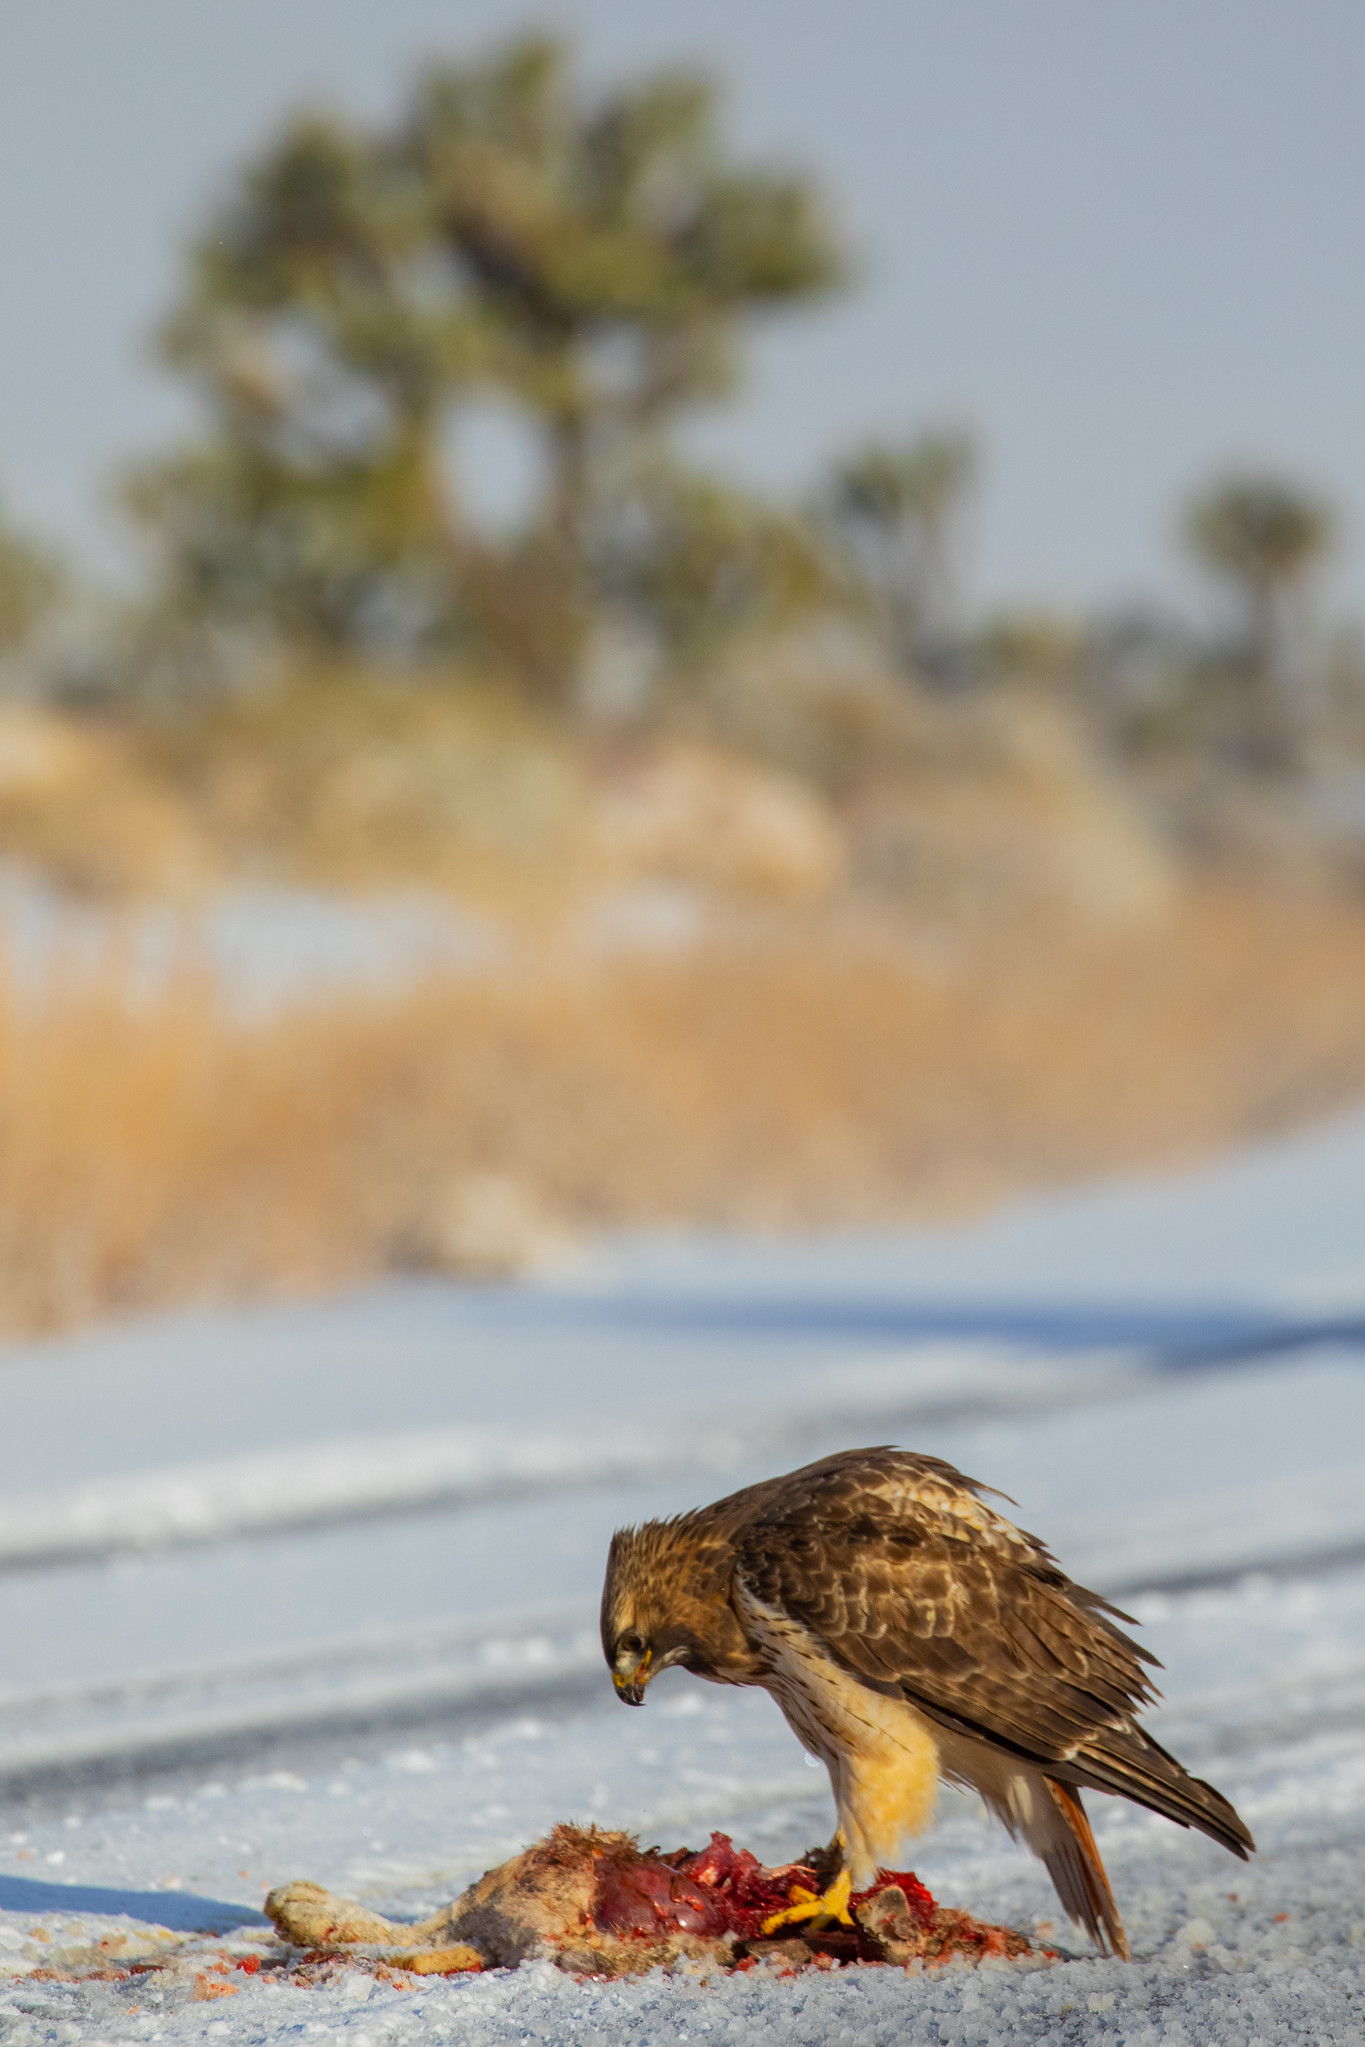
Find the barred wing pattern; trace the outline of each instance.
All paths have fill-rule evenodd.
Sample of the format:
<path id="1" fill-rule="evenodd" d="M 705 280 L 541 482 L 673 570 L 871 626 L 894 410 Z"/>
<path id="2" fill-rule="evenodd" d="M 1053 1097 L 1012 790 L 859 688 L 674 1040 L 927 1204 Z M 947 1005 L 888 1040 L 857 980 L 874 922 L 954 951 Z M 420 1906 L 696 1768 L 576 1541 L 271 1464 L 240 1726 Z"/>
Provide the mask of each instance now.
<path id="1" fill-rule="evenodd" d="M 1232 1807 L 1212 1787 L 1190 1776 L 1135 1723 L 1134 1714 L 1158 1697 L 1142 1666 L 1156 1662 L 1115 1624 L 1127 1617 L 1066 1577 L 1044 1546 L 983 1503 L 983 1488 L 939 1459 L 883 1448 L 843 1453 L 753 1491 L 753 1511 L 735 1535 L 738 1574 L 755 1595 L 810 1630 L 836 1664 L 863 1683 L 903 1697 L 940 1724 L 1013 1753 L 1063 1783 L 1116 1792 L 1210 1835 L 1241 1856 L 1252 1843 Z"/>

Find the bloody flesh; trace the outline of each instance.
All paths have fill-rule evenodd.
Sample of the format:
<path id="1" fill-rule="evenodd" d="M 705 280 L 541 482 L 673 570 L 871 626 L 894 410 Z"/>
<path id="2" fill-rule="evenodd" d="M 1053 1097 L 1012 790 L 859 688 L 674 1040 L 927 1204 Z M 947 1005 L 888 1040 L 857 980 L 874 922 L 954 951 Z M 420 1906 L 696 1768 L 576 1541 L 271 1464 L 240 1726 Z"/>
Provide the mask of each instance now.
<path id="1" fill-rule="evenodd" d="M 599 1930 L 623 1938 L 653 1938 L 682 1933 L 713 1939 L 730 1935 L 743 1942 L 761 1938 L 767 1923 L 794 1902 L 796 1892 L 817 1896 L 824 1886 L 816 1868 L 806 1862 L 765 1868 L 750 1851 L 737 1850 L 728 1836 L 714 1832 L 707 1847 L 697 1852 L 681 1850 L 667 1856 L 646 1852 L 630 1859 L 604 1854 L 600 1859 L 593 1901 L 593 1920 Z M 930 1892 L 910 1873 L 881 1872 L 873 1885 L 850 1901 L 855 1906 L 891 1885 L 904 1893 L 911 1912 L 921 1926 L 932 1926 L 937 1908 Z M 874 1946 L 855 1928 L 845 1928 L 835 1942 L 850 1949 L 849 1958 L 874 1958 Z M 830 1935 L 807 1933 L 808 1921 L 792 1931 L 825 1944 Z"/>

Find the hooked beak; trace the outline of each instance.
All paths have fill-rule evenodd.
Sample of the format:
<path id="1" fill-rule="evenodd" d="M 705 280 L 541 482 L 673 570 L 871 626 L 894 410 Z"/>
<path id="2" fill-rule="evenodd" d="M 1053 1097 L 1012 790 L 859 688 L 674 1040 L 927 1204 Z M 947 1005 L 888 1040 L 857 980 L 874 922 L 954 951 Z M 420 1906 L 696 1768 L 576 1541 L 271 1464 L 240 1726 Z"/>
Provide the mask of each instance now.
<path id="1" fill-rule="evenodd" d="M 622 1702 L 632 1706 L 642 1706 L 644 1702 L 644 1690 L 651 1674 L 652 1651 L 648 1650 L 634 1667 L 613 1667 L 612 1680 L 617 1696 Z"/>

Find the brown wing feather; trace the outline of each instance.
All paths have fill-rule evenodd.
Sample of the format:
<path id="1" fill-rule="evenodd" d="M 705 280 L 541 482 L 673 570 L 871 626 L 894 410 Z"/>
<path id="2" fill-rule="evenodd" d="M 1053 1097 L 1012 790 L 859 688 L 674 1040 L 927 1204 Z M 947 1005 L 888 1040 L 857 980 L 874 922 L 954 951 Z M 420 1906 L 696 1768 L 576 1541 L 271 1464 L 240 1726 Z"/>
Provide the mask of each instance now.
<path id="1" fill-rule="evenodd" d="M 843 1453 L 763 1488 L 735 1538 L 740 1573 L 760 1599 L 785 1611 L 819 1637 L 834 1660 L 869 1685 L 898 1692 L 945 1725 L 1012 1751 L 1065 1782 L 1115 1791 L 1214 1836 L 1240 1855 L 1251 1840 L 1237 1815 L 1216 1791 L 1190 1776 L 1134 1723 L 1134 1713 L 1157 1697 L 1142 1667 L 1154 1660 L 1115 1625 L 1107 1601 L 1068 1580 L 1044 1546 L 980 1502 L 983 1489 L 940 1461 L 890 1449 Z"/>

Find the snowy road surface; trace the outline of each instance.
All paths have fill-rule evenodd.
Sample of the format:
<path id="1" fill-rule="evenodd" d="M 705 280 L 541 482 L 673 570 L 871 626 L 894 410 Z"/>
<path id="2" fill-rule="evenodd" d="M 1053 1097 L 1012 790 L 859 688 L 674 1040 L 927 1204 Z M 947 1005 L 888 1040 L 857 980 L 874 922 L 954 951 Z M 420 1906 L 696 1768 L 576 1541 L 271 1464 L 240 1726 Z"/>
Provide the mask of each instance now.
<path id="1" fill-rule="evenodd" d="M 302 2042 L 304 2047 L 385 2047 L 415 2040 L 790 2041 L 1365 2042 L 1365 1117 L 1165 1183 L 1088 1190 L 1019 1205 L 968 1228 L 781 1242 L 658 1238 L 614 1243 L 557 1286 L 484 1291 L 411 1283 L 326 1303 L 161 1318 L 10 1351 L 0 1379 L 0 2042 Z M 1090 1801 L 1138 1960 L 1101 1963 L 1063 1926 L 1074 1960 L 1044 1972 L 954 1970 L 935 1982 L 872 1969 L 796 1981 L 585 1985 L 536 1969 L 400 1992 L 355 1974 L 326 1991 L 268 1987 L 242 1974 L 235 1998 L 45 1981 L 36 1962 L 117 1927 L 145 1939 L 210 1935 L 229 1955 L 260 1940 L 263 1889 L 301 1875 L 414 1917 L 563 1817 L 626 1825 L 671 1847 L 720 1827 L 774 1859 L 829 1835 L 830 1797 L 767 1699 L 666 1674 L 638 1715 L 611 1698 L 593 1632 L 608 1533 L 621 1520 L 680 1507 L 837 1446 L 889 1439 L 936 1452 L 1004 1490 L 1076 1575 L 1125 1597 L 1166 1668 L 1157 1735 L 1235 1800 L 1262 1846 L 1252 1865 L 1115 1800 Z M 1056 1910 L 1045 1875 L 953 1794 L 914 1864 L 942 1899 L 1030 1929 Z"/>

